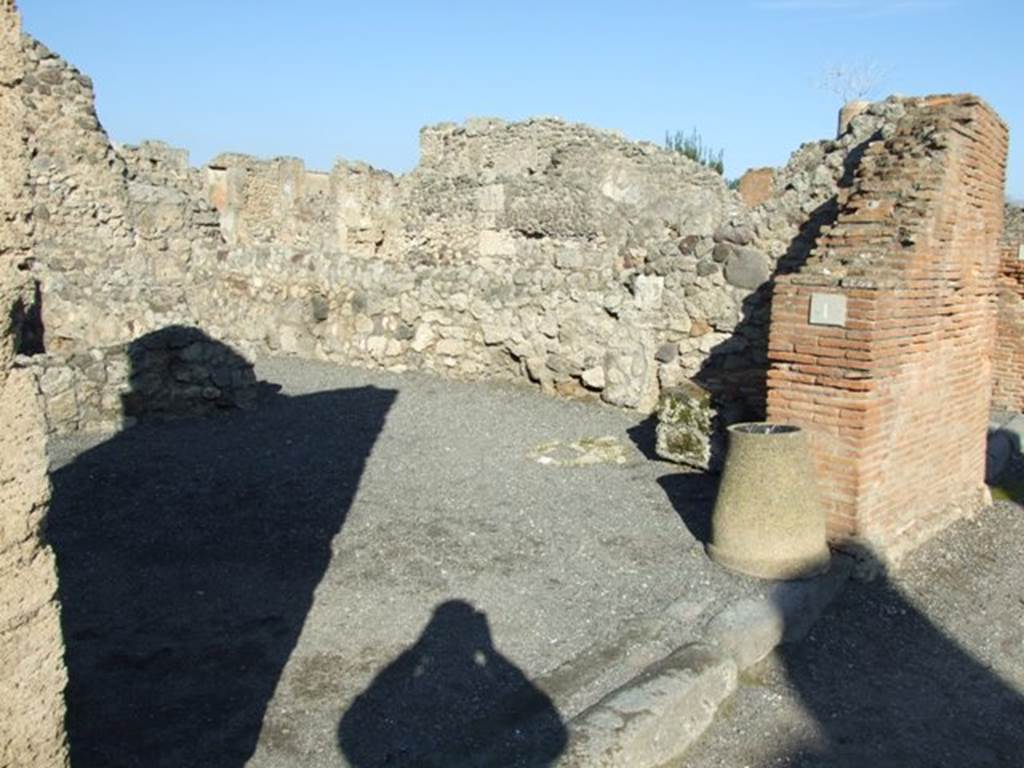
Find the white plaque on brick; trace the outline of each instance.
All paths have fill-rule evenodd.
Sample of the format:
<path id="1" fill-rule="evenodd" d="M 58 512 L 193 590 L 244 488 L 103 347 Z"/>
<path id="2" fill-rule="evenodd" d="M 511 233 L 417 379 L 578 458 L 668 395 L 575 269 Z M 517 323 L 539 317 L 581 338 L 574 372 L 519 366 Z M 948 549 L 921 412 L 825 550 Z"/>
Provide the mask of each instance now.
<path id="1" fill-rule="evenodd" d="M 1023 261 L 1024 261 L 1024 244 L 1020 244 L 1018 248 L 1018 260 Z"/>
<path id="2" fill-rule="evenodd" d="M 842 294 L 835 294 L 815 293 L 811 295 L 809 323 L 813 325 L 820 325 L 844 327 L 846 323 L 847 311 L 847 297 Z"/>

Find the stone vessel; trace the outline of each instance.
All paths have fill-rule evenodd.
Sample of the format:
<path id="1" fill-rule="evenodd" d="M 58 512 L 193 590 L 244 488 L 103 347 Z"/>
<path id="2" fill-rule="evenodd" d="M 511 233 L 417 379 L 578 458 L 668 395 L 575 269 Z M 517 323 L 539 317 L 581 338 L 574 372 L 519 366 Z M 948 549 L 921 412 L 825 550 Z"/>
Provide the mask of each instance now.
<path id="1" fill-rule="evenodd" d="M 825 516 L 805 435 L 800 427 L 767 423 L 741 423 L 728 427 L 729 443 L 720 489 L 712 516 L 708 554 L 716 562 L 731 570 L 766 579 L 789 579 L 810 577 L 829 569 L 830 554 L 826 541 Z"/>

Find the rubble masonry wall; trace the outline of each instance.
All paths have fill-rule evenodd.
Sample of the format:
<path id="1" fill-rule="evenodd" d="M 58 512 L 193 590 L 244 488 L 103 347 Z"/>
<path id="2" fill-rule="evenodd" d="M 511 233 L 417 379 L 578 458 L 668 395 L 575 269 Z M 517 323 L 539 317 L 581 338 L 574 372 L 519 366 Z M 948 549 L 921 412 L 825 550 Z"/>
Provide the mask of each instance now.
<path id="1" fill-rule="evenodd" d="M 32 372 L 15 364 L 22 320 L 35 296 L 28 270 L 31 251 L 31 210 L 28 192 L 27 126 L 19 86 L 23 78 L 20 20 L 12 1 L 0 1 L 0 124 L 4 127 L 0 134 L 0 586 L 0 765 L 46 768 L 67 765 L 63 693 L 66 682 L 53 553 L 41 537 L 50 493 L 45 450 L 45 426 Z"/>

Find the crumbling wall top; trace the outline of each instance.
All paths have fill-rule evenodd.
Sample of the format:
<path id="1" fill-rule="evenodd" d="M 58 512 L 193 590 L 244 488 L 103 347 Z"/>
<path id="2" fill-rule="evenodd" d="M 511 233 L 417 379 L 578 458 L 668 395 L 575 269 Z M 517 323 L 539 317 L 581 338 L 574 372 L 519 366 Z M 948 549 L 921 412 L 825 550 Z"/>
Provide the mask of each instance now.
<path id="1" fill-rule="evenodd" d="M 568 122 L 552 117 L 536 117 L 518 122 L 509 122 L 496 118 L 472 118 L 462 124 L 446 123 L 423 127 L 420 134 L 421 158 L 414 174 L 441 173 L 452 176 L 488 177 L 492 180 L 513 177 L 531 177 L 541 174 L 566 171 L 575 166 L 591 165 L 599 168 L 614 159 L 641 163 L 646 166 L 659 165 L 687 172 L 692 184 L 703 186 L 725 186 L 721 175 L 682 155 L 652 143 L 631 141 L 618 132 L 598 129 L 585 124 Z"/>
<path id="2" fill-rule="evenodd" d="M 963 163 L 989 163 L 988 159 L 975 156 L 969 142 L 978 133 L 977 120 L 993 124 L 989 133 L 1000 146 L 993 149 L 993 158 L 1004 152 L 1009 137 L 1006 125 L 984 101 L 970 94 L 900 99 L 906 111 L 890 131 L 869 144 L 856 171 L 856 184 L 840 199 L 839 218 L 835 225 L 826 228 L 797 280 L 865 288 L 892 286 L 924 272 L 947 269 L 949 264 L 939 264 L 929 256 L 928 244 L 943 234 L 933 230 L 944 202 L 943 190 Z M 1001 222 L 983 220 L 978 225 L 1001 231 Z M 1004 166 L 993 170 L 1000 176 L 1005 174 Z M 973 213 L 964 209 L 960 214 L 967 217 Z"/>

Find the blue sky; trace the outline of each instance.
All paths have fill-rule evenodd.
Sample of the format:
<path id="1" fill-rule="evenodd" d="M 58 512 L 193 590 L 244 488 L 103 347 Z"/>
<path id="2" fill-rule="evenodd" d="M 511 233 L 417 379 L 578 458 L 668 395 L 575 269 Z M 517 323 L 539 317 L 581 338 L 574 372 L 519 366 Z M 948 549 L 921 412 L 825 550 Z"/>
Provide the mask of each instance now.
<path id="1" fill-rule="evenodd" d="M 26 29 L 94 78 L 100 118 L 114 139 L 127 143 L 155 137 L 189 149 L 196 164 L 222 151 L 302 156 L 310 167 L 328 169 L 338 156 L 401 172 L 415 166 L 421 125 L 482 115 L 514 119 L 547 114 L 621 131 L 630 138 L 662 141 L 666 129 L 697 129 L 711 146 L 724 149 L 727 176 L 737 176 L 750 166 L 780 165 L 801 142 L 832 135 L 840 98 L 819 85 L 829 67 L 874 68 L 883 74 L 875 95 L 973 91 L 988 100 L 1010 125 L 1012 136 L 1007 191 L 1024 199 L 1024 3 L 1019 0 L 742 0 L 711 2 L 570 2 L 519 0 L 512 2 L 332 2 L 328 0 L 132 0 L 20 0 Z"/>

